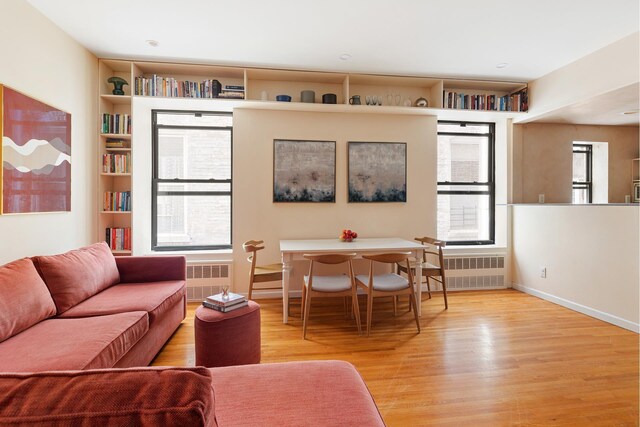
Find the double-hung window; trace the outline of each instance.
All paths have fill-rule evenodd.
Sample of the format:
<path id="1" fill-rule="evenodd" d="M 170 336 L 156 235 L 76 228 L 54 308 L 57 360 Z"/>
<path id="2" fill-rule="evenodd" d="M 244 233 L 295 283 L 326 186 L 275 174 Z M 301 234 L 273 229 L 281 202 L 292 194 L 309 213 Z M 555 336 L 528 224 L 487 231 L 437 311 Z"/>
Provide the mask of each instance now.
<path id="1" fill-rule="evenodd" d="M 439 239 L 451 244 L 492 244 L 495 240 L 495 205 L 494 160 L 495 124 L 445 121 L 438 121 L 437 175 L 437 234 Z"/>
<path id="2" fill-rule="evenodd" d="M 586 204 L 592 202 L 593 187 L 592 186 L 592 157 L 593 149 L 591 144 L 579 144 L 573 143 L 573 165 L 572 200 L 572 204 Z"/>
<path id="3" fill-rule="evenodd" d="M 152 250 L 173 250 L 231 249 L 232 131 L 232 114 L 222 113 L 153 110 L 152 115 L 153 137 L 152 205 Z"/>

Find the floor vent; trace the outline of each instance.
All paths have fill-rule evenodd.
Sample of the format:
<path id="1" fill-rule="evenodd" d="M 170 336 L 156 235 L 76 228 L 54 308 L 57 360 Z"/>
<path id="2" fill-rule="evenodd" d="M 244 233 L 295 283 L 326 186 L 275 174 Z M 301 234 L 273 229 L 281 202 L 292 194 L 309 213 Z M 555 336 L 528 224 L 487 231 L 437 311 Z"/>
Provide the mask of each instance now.
<path id="1" fill-rule="evenodd" d="M 200 301 L 207 296 L 221 292 L 221 286 L 225 284 L 232 284 L 232 270 L 231 262 L 227 263 L 220 263 L 190 262 L 187 266 L 187 301 Z"/>
<path id="2" fill-rule="evenodd" d="M 447 281 L 447 290 L 493 289 L 501 289 L 507 287 L 506 281 L 505 256 L 501 254 L 490 254 L 492 255 L 472 256 L 452 256 L 444 259 Z M 441 290 L 440 285 L 436 282 L 432 282 L 432 289 Z"/>

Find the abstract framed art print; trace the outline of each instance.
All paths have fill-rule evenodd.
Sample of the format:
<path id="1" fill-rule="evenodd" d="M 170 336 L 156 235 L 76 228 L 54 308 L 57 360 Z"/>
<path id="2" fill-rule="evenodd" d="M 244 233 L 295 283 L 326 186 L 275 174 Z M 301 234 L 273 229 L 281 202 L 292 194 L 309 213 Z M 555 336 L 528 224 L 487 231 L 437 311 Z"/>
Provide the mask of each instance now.
<path id="1" fill-rule="evenodd" d="M 0 193 L 2 201 L 0 209 L 0 213 L 7 214 L 54 212 L 71 211 L 71 115 L 0 84 L 0 135 L 2 135 L 2 148 L 0 155 L 2 166 L 1 186 Z"/>
<path id="2" fill-rule="evenodd" d="M 336 141 L 280 140 L 276 139 L 274 143 L 274 177 L 273 202 L 335 202 Z"/>
<path id="3" fill-rule="evenodd" d="M 407 173 L 406 158 L 406 143 L 378 142 L 348 142 L 348 202 L 406 202 L 406 179 Z"/>

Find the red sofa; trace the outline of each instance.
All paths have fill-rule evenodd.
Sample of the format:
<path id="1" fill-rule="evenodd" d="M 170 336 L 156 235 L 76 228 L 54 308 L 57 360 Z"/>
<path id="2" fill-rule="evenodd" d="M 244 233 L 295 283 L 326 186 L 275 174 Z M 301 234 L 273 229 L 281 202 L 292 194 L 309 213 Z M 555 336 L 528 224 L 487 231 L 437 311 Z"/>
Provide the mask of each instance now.
<path id="1" fill-rule="evenodd" d="M 211 368 L 138 368 L 99 370 L 0 374 L 0 425 L 45 426 L 50 427 L 61 426 L 165 426 L 272 427 L 305 426 L 331 427 L 354 426 L 379 427 L 384 423 L 366 386 L 357 371 L 351 364 L 341 361 L 310 361 Z"/>
<path id="2" fill-rule="evenodd" d="M 317 361 L 207 368 L 146 367 L 185 317 L 185 257 L 130 257 L 114 258 L 106 244 L 100 243 L 59 255 L 20 259 L 0 267 L 0 425 L 43 426 L 276 426 L 385 426 L 363 379 L 350 363 L 339 361 Z"/>
<path id="3" fill-rule="evenodd" d="M 153 257 L 113 257 L 106 243 L 100 243 L 58 255 L 20 259 L 0 267 L 0 371 L 19 372 L 32 372 L 54 370 L 77 370 L 148 365 L 186 316 L 186 262 L 183 256 Z"/>

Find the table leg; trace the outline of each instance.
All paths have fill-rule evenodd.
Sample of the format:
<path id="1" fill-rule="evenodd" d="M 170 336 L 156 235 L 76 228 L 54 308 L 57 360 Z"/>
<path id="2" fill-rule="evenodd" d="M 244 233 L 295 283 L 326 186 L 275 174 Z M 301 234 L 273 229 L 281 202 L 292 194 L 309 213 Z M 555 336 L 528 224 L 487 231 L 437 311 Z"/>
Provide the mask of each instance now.
<path id="1" fill-rule="evenodd" d="M 422 283 L 422 268 L 423 250 L 418 248 L 415 253 L 415 257 L 417 261 L 415 269 L 415 275 L 414 279 L 415 283 L 415 295 L 417 308 L 417 312 L 418 316 L 421 316 L 421 305 Z"/>
<path id="2" fill-rule="evenodd" d="M 289 303 L 290 276 L 292 268 L 292 258 L 291 254 L 282 254 L 283 273 L 282 277 L 283 283 L 283 323 L 288 323 Z"/>

